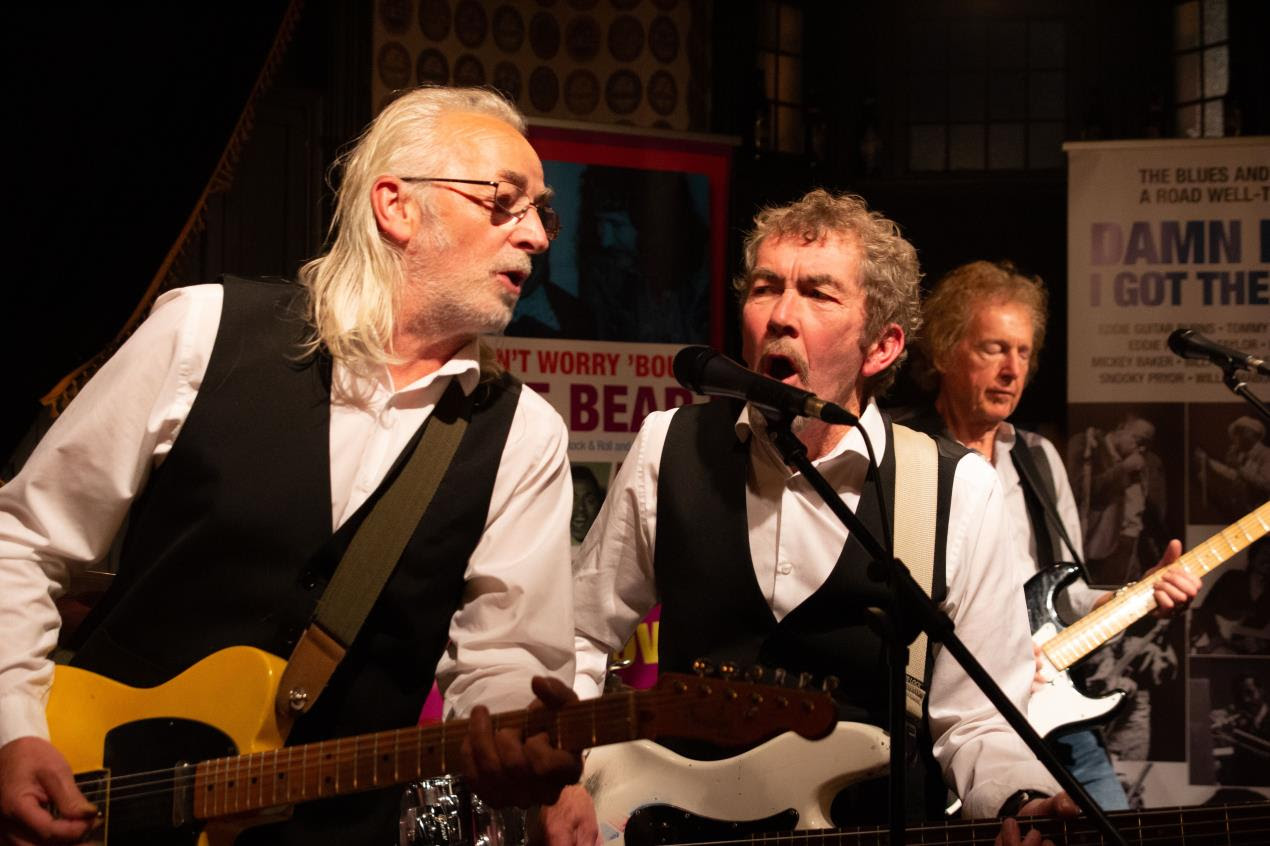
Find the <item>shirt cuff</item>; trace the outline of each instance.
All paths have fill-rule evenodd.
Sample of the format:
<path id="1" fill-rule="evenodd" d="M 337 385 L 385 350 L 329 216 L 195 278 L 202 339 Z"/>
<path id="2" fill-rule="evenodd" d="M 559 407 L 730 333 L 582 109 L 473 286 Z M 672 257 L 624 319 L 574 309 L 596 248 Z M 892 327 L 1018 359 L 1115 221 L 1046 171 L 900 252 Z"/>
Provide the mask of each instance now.
<path id="1" fill-rule="evenodd" d="M 0 698 L 0 747 L 22 737 L 34 736 L 46 740 L 50 739 L 44 703 L 20 694 L 10 694 Z"/>
<path id="2" fill-rule="evenodd" d="M 1008 781 L 990 781 L 975 786 L 963 800 L 964 806 L 963 817 L 974 819 L 986 819 L 995 818 L 1002 807 L 1010 797 L 1021 790 L 1054 796 L 1063 790 L 1039 761 L 1019 765 L 1011 768 Z"/>

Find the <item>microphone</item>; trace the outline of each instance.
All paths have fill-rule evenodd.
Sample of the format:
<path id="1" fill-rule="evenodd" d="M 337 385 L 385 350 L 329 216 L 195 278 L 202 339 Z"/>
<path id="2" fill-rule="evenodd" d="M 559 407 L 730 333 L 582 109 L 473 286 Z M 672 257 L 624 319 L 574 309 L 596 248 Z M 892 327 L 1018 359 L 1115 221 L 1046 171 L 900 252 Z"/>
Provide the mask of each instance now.
<path id="1" fill-rule="evenodd" d="M 694 345 L 685 347 L 676 354 L 673 365 L 674 375 L 681 385 L 698 394 L 743 399 L 764 410 L 790 415 L 812 417 L 834 424 L 857 425 L 860 418 L 839 406 L 823 400 L 810 392 L 786 384 L 751 370 L 706 346 Z"/>
<path id="2" fill-rule="evenodd" d="M 1168 339 L 1168 348 L 1180 357 L 1194 359 L 1206 359 L 1221 367 L 1258 371 L 1264 374 L 1270 375 L 1270 368 L 1264 360 L 1253 355 L 1218 344 L 1192 329 L 1180 328 L 1171 333 Z"/>

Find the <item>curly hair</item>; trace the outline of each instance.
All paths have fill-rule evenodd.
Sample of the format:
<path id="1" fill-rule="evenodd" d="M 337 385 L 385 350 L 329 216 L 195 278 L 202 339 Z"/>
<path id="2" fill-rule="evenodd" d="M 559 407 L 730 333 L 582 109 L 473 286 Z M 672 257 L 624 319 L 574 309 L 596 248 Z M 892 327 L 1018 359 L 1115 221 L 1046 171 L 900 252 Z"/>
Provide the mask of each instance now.
<path id="1" fill-rule="evenodd" d="M 744 241 L 743 272 L 732 284 L 739 298 L 743 303 L 751 290 L 758 251 L 765 239 L 796 237 L 809 244 L 834 236 L 849 238 L 859 245 L 863 255 L 860 268 L 862 286 L 866 297 L 866 319 L 861 344 L 862 351 L 880 338 L 885 326 L 899 324 L 907 339 L 913 337 L 921 325 L 920 292 L 921 273 L 915 249 L 901 234 L 898 225 L 878 212 L 870 210 L 862 197 L 848 193 L 832 193 L 823 189 L 814 189 L 795 202 L 782 206 L 764 208 L 755 216 L 753 228 Z M 903 350 L 890 367 L 870 378 L 865 386 L 869 395 L 875 396 L 885 392 L 891 385 L 907 353 Z"/>
<path id="2" fill-rule="evenodd" d="M 924 332 L 917 340 L 919 355 L 915 356 L 916 379 L 925 389 L 934 390 L 940 384 L 936 363 L 943 360 L 961 340 L 977 309 L 985 303 L 1021 305 L 1029 311 L 1033 326 L 1033 340 L 1029 366 L 1029 378 L 1036 373 L 1045 339 L 1048 311 L 1048 292 L 1041 278 L 1021 272 L 1012 262 L 1005 260 L 994 262 L 981 260 L 959 266 L 940 278 L 923 305 Z"/>

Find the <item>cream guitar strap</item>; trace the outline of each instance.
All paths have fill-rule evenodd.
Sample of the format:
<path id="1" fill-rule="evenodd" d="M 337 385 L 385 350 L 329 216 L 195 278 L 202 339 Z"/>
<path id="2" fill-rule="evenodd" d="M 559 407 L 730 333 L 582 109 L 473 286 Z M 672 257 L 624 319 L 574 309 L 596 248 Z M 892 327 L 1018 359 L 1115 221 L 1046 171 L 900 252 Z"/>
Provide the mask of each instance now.
<path id="1" fill-rule="evenodd" d="M 938 447 L 932 437 L 895 423 L 892 427 L 896 459 L 895 470 L 893 550 L 895 555 L 907 566 L 916 582 L 930 595 L 933 581 L 938 495 Z M 928 650 L 926 634 L 920 632 L 910 647 L 907 671 L 907 709 L 910 719 L 922 720 L 925 694 L 926 663 Z"/>

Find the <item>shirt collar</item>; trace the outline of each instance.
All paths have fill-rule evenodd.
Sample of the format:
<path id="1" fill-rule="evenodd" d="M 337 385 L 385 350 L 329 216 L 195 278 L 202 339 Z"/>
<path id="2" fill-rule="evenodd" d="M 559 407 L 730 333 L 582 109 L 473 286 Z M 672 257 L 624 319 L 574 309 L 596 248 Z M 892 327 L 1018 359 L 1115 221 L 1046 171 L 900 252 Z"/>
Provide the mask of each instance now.
<path id="1" fill-rule="evenodd" d="M 480 341 L 475 339 L 463 347 L 436 370 L 404 386 L 394 389 L 388 367 L 382 366 L 369 373 L 358 372 L 337 360 L 334 364 L 332 377 L 338 384 L 347 389 L 347 395 L 367 397 L 385 402 L 392 397 L 424 391 L 442 379 L 451 377 L 457 380 L 464 395 L 470 395 L 480 381 Z"/>
<path id="2" fill-rule="evenodd" d="M 879 461 L 886 450 L 887 445 L 885 424 L 880 411 L 874 401 L 870 400 L 860 418 L 860 425 L 854 427 L 825 455 L 813 461 L 813 466 L 836 460 L 848 452 L 868 458 L 861 429 L 866 433 Z M 738 440 L 745 441 L 752 437 L 775 455 L 775 448 L 766 437 L 766 421 L 762 414 L 748 404 L 743 407 L 734 427 Z"/>

